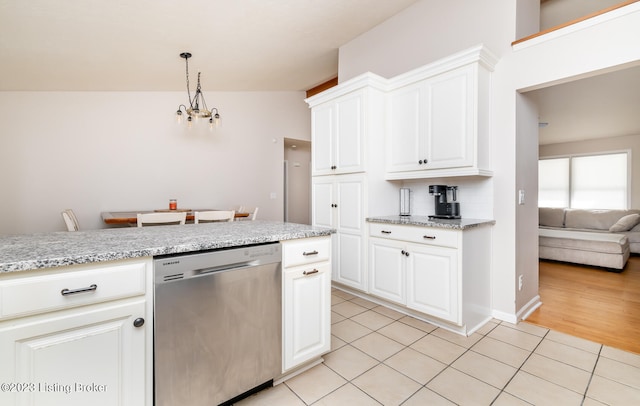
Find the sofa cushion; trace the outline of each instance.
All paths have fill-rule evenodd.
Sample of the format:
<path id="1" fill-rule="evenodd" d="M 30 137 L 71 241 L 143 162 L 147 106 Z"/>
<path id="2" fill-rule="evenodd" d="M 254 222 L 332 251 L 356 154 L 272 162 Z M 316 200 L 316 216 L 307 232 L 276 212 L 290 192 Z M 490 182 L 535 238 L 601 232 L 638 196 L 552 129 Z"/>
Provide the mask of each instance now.
<path id="1" fill-rule="evenodd" d="M 621 210 L 613 210 L 581 209 L 565 209 L 565 228 L 605 230 L 609 231 L 610 228 L 622 217 L 632 213 L 631 211 Z"/>
<path id="2" fill-rule="evenodd" d="M 539 246 L 594 252 L 595 253 L 622 254 L 629 249 L 629 243 L 627 237 L 621 234 L 597 233 L 580 231 L 549 229 L 539 229 Z"/>
<path id="3" fill-rule="evenodd" d="M 565 208 L 557 208 L 539 207 L 539 225 L 546 227 L 564 227 L 565 215 Z"/>
<path id="4" fill-rule="evenodd" d="M 613 225 L 609 229 L 610 232 L 618 232 L 627 231 L 631 229 L 637 225 L 640 221 L 640 214 L 634 213 L 622 217 Z"/>

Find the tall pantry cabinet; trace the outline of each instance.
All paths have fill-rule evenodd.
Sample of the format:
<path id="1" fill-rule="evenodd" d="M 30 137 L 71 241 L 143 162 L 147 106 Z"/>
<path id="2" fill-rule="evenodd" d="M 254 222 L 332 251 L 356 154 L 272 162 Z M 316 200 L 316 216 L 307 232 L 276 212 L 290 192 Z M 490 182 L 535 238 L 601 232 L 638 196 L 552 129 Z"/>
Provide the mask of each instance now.
<path id="1" fill-rule="evenodd" d="M 366 217 L 392 213 L 398 210 L 398 188 L 391 183 L 384 180 L 385 108 L 385 79 L 371 73 L 366 73 L 305 100 L 312 110 L 312 222 L 314 226 L 333 228 L 337 231 L 332 237 L 332 280 L 349 287 L 364 291 L 368 291 L 367 268 Z"/>

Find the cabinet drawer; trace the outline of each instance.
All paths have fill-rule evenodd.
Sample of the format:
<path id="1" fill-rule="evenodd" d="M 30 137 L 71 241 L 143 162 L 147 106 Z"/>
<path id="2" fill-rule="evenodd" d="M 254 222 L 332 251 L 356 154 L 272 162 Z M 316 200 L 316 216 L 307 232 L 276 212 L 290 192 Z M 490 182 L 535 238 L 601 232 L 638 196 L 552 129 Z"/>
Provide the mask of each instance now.
<path id="1" fill-rule="evenodd" d="M 289 267 L 330 260 L 331 237 L 322 237 L 320 238 L 313 238 L 290 241 L 286 241 L 282 243 L 283 247 L 283 267 Z"/>
<path id="2" fill-rule="evenodd" d="M 78 269 L 73 267 L 66 271 L 62 267 L 60 272 L 14 278 L 0 281 L 0 319 L 21 316 L 86 305 L 122 298 L 145 294 L 145 283 L 147 262 L 137 261 L 136 262 L 119 264 L 82 266 Z"/>
<path id="3" fill-rule="evenodd" d="M 455 248 L 458 248 L 458 239 L 460 231 L 442 229 L 438 228 L 401 225 L 376 223 L 369 223 L 369 234 L 373 237 L 378 237 L 404 241 L 425 244 Z"/>

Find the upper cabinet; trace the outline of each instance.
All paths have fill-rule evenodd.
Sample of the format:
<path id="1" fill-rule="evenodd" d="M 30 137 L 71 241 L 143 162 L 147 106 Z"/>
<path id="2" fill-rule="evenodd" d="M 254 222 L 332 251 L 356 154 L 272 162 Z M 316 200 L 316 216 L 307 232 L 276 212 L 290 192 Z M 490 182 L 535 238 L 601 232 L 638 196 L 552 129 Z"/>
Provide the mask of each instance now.
<path id="1" fill-rule="evenodd" d="M 367 170 L 366 161 L 372 158 L 367 153 L 369 149 L 367 143 L 375 142 L 378 135 L 383 135 L 384 129 L 384 112 L 386 80 L 374 74 L 366 73 L 348 82 L 325 91 L 306 100 L 312 110 L 312 176 L 345 174 L 363 172 Z"/>
<path id="2" fill-rule="evenodd" d="M 490 149 L 490 88 L 491 72 L 496 61 L 482 46 L 473 48 L 391 79 L 387 103 L 386 144 L 386 180 L 457 176 L 492 176 Z"/>
<path id="3" fill-rule="evenodd" d="M 364 119 L 363 115 L 364 91 L 359 91 L 341 97 L 337 99 L 323 104 L 313 109 L 312 115 L 313 175 L 339 174 L 360 172 L 364 171 L 364 152 L 363 147 L 364 133 Z"/>

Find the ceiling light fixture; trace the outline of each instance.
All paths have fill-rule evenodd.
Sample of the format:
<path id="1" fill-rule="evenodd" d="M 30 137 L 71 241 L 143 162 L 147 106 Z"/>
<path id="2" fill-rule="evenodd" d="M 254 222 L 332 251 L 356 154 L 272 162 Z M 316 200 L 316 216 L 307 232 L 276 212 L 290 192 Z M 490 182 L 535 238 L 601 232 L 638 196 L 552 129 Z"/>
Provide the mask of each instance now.
<path id="1" fill-rule="evenodd" d="M 193 55 L 190 53 L 184 52 L 180 54 L 181 58 L 185 59 L 186 69 L 186 81 L 189 103 L 189 107 L 183 104 L 180 104 L 176 113 L 176 118 L 178 122 L 182 121 L 183 113 L 183 109 L 187 116 L 187 123 L 190 128 L 194 120 L 203 119 L 208 118 L 210 129 L 217 128 L 220 124 L 220 116 L 217 108 L 208 109 L 201 89 L 200 76 L 201 72 L 198 72 L 198 77 L 196 91 L 193 99 L 191 96 L 189 82 L 189 76 L 188 59 Z"/>

